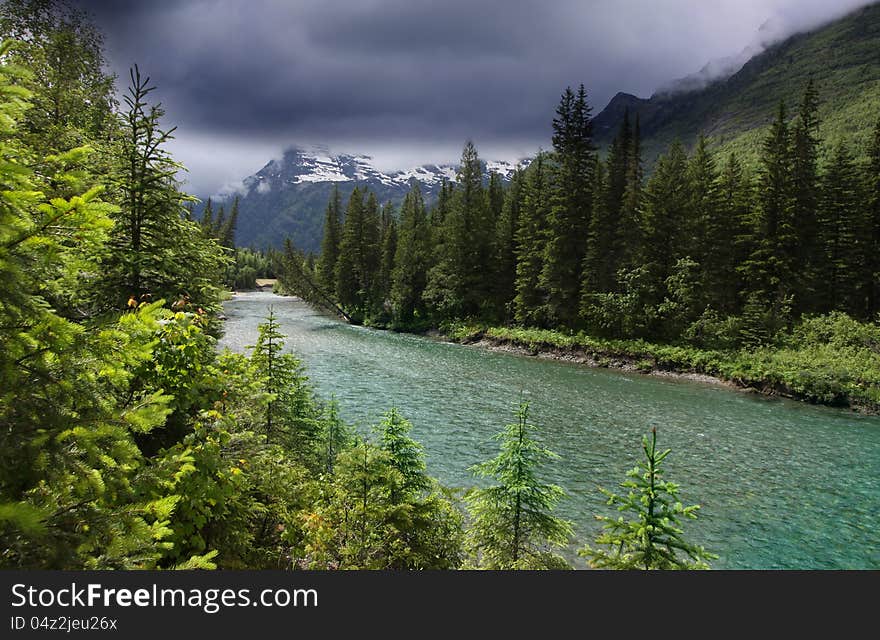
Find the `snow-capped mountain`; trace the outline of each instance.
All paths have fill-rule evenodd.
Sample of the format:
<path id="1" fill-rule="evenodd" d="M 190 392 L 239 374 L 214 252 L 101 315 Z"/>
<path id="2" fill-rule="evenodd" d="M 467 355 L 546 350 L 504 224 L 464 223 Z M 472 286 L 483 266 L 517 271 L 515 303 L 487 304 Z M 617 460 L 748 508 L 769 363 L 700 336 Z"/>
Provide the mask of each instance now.
<path id="1" fill-rule="evenodd" d="M 241 246 L 278 247 L 288 235 L 300 249 L 318 252 L 322 233 L 324 210 L 334 187 L 338 188 L 345 203 L 355 186 L 366 188 L 375 193 L 380 202 L 400 203 L 415 180 L 419 183 L 427 203 L 435 199 L 443 181 L 454 181 L 458 167 L 454 165 L 427 165 L 385 173 L 375 167 L 370 157 L 365 155 L 333 154 L 325 147 L 314 147 L 288 149 L 280 159 L 273 159 L 255 174 L 244 179 L 239 187 L 228 190 L 215 200 L 215 206 L 229 202 L 237 195 L 240 200 L 240 211 L 235 242 Z M 529 159 L 515 163 L 500 161 L 484 161 L 484 174 L 487 180 L 490 172 L 498 173 L 504 180 L 509 180 L 518 166 L 527 167 Z"/>

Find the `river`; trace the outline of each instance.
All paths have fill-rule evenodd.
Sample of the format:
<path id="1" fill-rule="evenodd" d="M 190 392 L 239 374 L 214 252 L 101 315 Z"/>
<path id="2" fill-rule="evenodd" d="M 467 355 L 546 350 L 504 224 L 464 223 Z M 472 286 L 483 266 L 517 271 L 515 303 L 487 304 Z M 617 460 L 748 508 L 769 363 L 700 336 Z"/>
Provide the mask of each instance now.
<path id="1" fill-rule="evenodd" d="M 674 449 L 667 460 L 667 479 L 678 482 L 683 503 L 702 505 L 698 520 L 683 523 L 688 538 L 720 556 L 711 566 L 730 569 L 880 569 L 880 418 L 862 416 L 842 410 L 762 397 L 712 385 L 622 372 L 474 348 L 421 337 L 352 326 L 316 312 L 298 300 L 257 292 L 239 294 L 225 304 L 226 324 L 221 346 L 242 352 L 256 340 L 257 327 L 272 304 L 287 340 L 286 347 L 305 361 L 312 382 L 322 397 L 337 396 L 343 417 L 364 432 L 379 421 L 383 412 L 394 405 L 414 424 L 413 436 L 424 445 L 429 472 L 450 487 L 466 487 L 476 484 L 468 468 L 496 454 L 498 444 L 491 438 L 509 422 L 521 397 L 531 402 L 531 421 L 539 426 L 542 442 L 562 457 L 544 470 L 546 479 L 562 486 L 569 493 L 557 512 L 573 522 L 578 543 L 592 541 L 599 529 L 593 514 L 610 512 L 596 486 L 614 489 L 641 457 L 640 438 L 656 425 L 659 445 Z M 571 547 L 565 554 L 577 565 L 584 566 Z"/>

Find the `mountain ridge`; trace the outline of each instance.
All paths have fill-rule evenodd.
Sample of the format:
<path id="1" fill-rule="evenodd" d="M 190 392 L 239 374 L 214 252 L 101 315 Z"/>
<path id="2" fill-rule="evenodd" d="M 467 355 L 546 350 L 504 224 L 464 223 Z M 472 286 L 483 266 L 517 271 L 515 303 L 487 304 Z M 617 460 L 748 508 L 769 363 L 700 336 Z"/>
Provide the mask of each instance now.
<path id="1" fill-rule="evenodd" d="M 234 197 L 239 196 L 239 221 L 236 237 L 237 245 L 259 248 L 280 247 L 286 236 L 291 236 L 296 247 L 308 252 L 318 252 L 321 240 L 324 210 L 334 188 L 338 188 L 344 204 L 356 186 L 369 188 L 381 203 L 390 202 L 398 206 L 415 181 L 419 183 L 426 201 L 431 202 L 435 199 L 444 180 L 454 181 L 458 167 L 453 164 L 427 164 L 395 171 L 381 171 L 374 166 L 369 155 L 332 152 L 324 145 L 290 146 L 280 158 L 272 159 L 257 172 L 243 179 L 241 185 L 212 198 L 217 205 L 229 203 Z M 530 159 L 526 158 L 515 163 L 495 160 L 483 161 L 485 179 L 490 171 L 499 174 L 504 181 L 509 181 L 518 166 L 528 166 Z"/>
<path id="2" fill-rule="evenodd" d="M 768 45 L 728 76 L 722 75 L 691 91 L 656 90 L 649 99 L 619 91 L 593 119 L 594 143 L 604 154 L 617 132 L 625 113 L 640 119 L 643 159 L 647 172 L 676 139 L 691 148 L 701 132 L 708 136 L 710 149 L 722 155 L 735 151 L 746 164 L 756 165 L 763 138 L 781 100 L 785 101 L 792 117 L 809 79 L 813 79 L 819 94 L 820 135 L 827 149 L 842 141 L 855 143 L 854 148 L 867 150 L 871 131 L 880 114 L 880 3 L 874 3 L 817 28 Z M 243 181 L 239 194 L 241 202 L 237 243 L 262 248 L 280 245 L 289 234 L 297 246 L 307 251 L 319 250 L 325 206 L 335 185 L 346 200 L 356 184 L 374 190 L 380 202 L 400 203 L 414 179 L 421 184 L 427 202 L 432 202 L 443 179 L 454 180 L 456 165 L 424 165 L 406 170 L 383 172 L 373 166 L 369 155 L 331 154 L 326 147 L 292 148 Z M 491 161 L 483 164 L 486 172 L 495 170 L 508 180 L 517 163 Z"/>

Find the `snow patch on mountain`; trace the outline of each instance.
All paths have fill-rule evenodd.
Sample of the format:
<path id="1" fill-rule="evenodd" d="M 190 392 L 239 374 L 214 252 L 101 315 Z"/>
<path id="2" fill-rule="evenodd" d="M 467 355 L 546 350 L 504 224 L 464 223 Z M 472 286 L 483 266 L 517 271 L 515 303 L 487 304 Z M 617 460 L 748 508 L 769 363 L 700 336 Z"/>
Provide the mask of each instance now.
<path id="1" fill-rule="evenodd" d="M 366 155 L 332 154 L 328 148 L 321 146 L 305 147 L 286 150 L 282 158 L 270 161 L 258 172 L 242 182 L 242 193 L 254 191 L 265 193 L 274 188 L 281 188 L 285 185 L 355 182 L 370 186 L 382 186 L 392 188 L 408 188 L 413 179 L 430 189 L 437 187 L 444 181 L 456 181 L 457 166 L 429 164 L 398 171 L 382 172 L 375 167 L 371 157 Z M 518 166 L 528 166 L 529 159 L 515 163 L 504 161 L 489 161 L 485 163 L 486 173 L 495 172 L 505 180 L 509 180 Z"/>

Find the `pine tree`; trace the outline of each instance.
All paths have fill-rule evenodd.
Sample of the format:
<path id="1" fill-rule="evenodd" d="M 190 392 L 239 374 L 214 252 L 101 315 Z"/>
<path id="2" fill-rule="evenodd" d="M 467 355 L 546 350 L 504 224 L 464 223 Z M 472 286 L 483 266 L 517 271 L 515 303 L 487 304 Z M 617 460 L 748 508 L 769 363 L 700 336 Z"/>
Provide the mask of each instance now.
<path id="1" fill-rule="evenodd" d="M 324 466 L 326 473 L 332 475 L 334 471 L 337 456 L 352 444 L 352 438 L 347 427 L 339 415 L 339 405 L 334 395 L 331 397 L 325 408 L 322 419 L 323 431 Z"/>
<path id="2" fill-rule="evenodd" d="M 687 177 L 687 159 L 681 144 L 674 142 L 667 155 L 659 159 L 645 190 L 642 223 L 642 261 L 648 272 L 648 286 L 651 292 L 649 298 L 652 305 L 658 306 L 666 296 L 665 282 L 673 273 L 673 268 L 679 259 L 687 256 L 691 243 L 687 233 L 691 198 Z"/>
<path id="3" fill-rule="evenodd" d="M 338 259 L 341 230 L 341 201 L 338 187 L 335 185 L 326 209 L 320 257 L 317 268 L 318 278 L 321 285 L 329 291 L 336 291 L 336 263 Z"/>
<path id="4" fill-rule="evenodd" d="M 297 462 L 314 470 L 320 470 L 323 461 L 320 453 L 321 423 L 321 413 L 308 382 L 302 362 L 290 353 L 283 353 L 285 335 L 281 331 L 272 306 L 264 322 L 258 325 L 258 339 L 252 349 L 251 361 L 255 368 L 264 392 L 268 397 L 262 428 L 266 443 L 278 444 L 293 455 Z"/>
<path id="5" fill-rule="evenodd" d="M 614 158 L 610 156 L 608 164 L 597 162 L 595 173 L 595 183 L 593 188 L 594 204 L 587 243 L 587 248 L 584 260 L 581 291 L 582 305 L 595 293 L 615 290 L 617 270 L 620 266 L 618 227 L 621 202 L 612 203 L 609 194 L 611 188 L 610 177 L 607 173 L 613 168 Z"/>
<path id="6" fill-rule="evenodd" d="M 164 113 L 160 105 L 149 105 L 148 100 L 153 88 L 136 67 L 130 73 L 131 85 L 125 99 L 128 109 L 122 116 L 124 134 L 121 153 L 114 180 L 121 194 L 121 210 L 114 215 L 115 224 L 109 245 L 111 249 L 104 266 L 104 278 L 96 285 L 100 288 L 93 303 L 99 307 L 125 308 L 128 299 L 164 299 L 170 303 L 180 300 L 207 311 L 219 309 L 221 280 L 228 260 L 214 239 L 205 236 L 197 225 L 184 219 L 185 204 L 194 199 L 180 191 L 176 176 L 182 166 L 173 160 L 164 147 L 172 138 L 174 129 L 162 130 L 159 125 Z"/>
<path id="7" fill-rule="evenodd" d="M 730 154 L 719 177 L 717 221 L 721 229 L 726 229 L 726 240 L 719 250 L 717 273 L 717 296 L 715 300 L 720 312 L 730 314 L 736 313 L 740 306 L 740 294 L 744 285 L 738 266 L 745 261 L 753 249 L 750 230 L 751 218 L 751 183 L 736 155 Z"/>
<path id="8" fill-rule="evenodd" d="M 579 553 L 588 558 L 593 568 L 632 570 L 671 570 L 708 568 L 707 562 L 716 557 L 701 547 L 687 542 L 680 527 L 682 518 L 695 519 L 698 505 L 684 507 L 678 499 L 678 484 L 663 480 L 663 462 L 672 450 L 656 451 L 656 427 L 649 442 L 646 436 L 641 444 L 646 458 L 627 474 L 630 479 L 620 484 L 629 493 L 625 496 L 619 496 L 603 489 L 609 506 L 617 506 L 617 512 L 632 512 L 634 519 L 627 521 L 622 517 L 596 516 L 604 525 L 604 531 L 596 540 L 597 545 L 608 546 L 608 550 L 586 547 Z"/>
<path id="9" fill-rule="evenodd" d="M 791 137 L 787 123 L 784 103 L 780 103 L 778 113 L 764 142 L 758 184 L 758 198 L 755 218 L 753 224 L 753 249 L 747 260 L 739 267 L 746 284 L 745 296 L 748 300 L 752 310 L 749 316 L 753 319 L 764 317 L 769 326 L 763 328 L 745 327 L 744 331 L 757 335 L 764 334 L 772 336 L 778 328 L 783 327 L 788 323 L 792 297 L 793 272 L 796 262 L 791 248 L 795 245 L 795 233 L 792 216 Z M 760 304 L 764 304 L 764 311 L 760 314 L 756 308 Z"/>
<path id="10" fill-rule="evenodd" d="M 641 252 L 641 214 L 643 195 L 643 171 L 641 155 L 641 139 L 640 118 L 637 114 L 631 142 L 626 179 L 626 188 L 624 192 L 618 227 L 618 244 L 620 252 L 619 259 L 620 268 L 628 270 L 636 267 L 636 261 Z"/>
<path id="11" fill-rule="evenodd" d="M 417 314 L 421 316 L 425 312 L 422 296 L 426 286 L 430 252 L 430 230 L 427 223 L 424 203 L 419 185 L 415 183 L 405 197 L 401 210 L 400 228 L 392 275 L 391 297 L 395 323 L 405 327 L 413 321 Z"/>
<path id="12" fill-rule="evenodd" d="M 497 457 L 472 468 L 476 475 L 494 481 L 491 486 L 474 490 L 465 498 L 472 518 L 472 525 L 468 533 L 468 546 L 477 566 L 487 569 L 519 569 L 564 568 L 568 565 L 562 558 L 551 551 L 552 547 L 567 544 L 572 534 L 571 524 L 551 514 L 554 508 L 565 493 L 559 486 L 541 482 L 536 473 L 540 464 L 559 457 L 539 444 L 531 435 L 536 428 L 528 422 L 528 403 L 522 402 L 518 408 L 516 422 L 509 425 L 495 437 L 502 443 Z"/>
<path id="13" fill-rule="evenodd" d="M 870 319 L 876 319 L 880 308 L 880 120 L 879 118 L 874 130 L 872 146 L 870 148 L 868 161 L 865 168 L 864 188 L 866 196 L 868 229 L 866 234 L 867 246 L 865 251 L 866 259 L 866 266 L 863 278 L 863 286 L 865 290 L 866 306 L 865 316 Z"/>
<path id="14" fill-rule="evenodd" d="M 494 311 L 498 318 L 508 322 L 513 319 L 513 302 L 516 292 L 515 286 L 518 248 L 517 233 L 522 203 L 523 173 L 518 167 L 512 176 L 510 184 L 504 195 L 503 205 L 496 225 L 495 240 L 496 253 L 493 295 Z"/>
<path id="15" fill-rule="evenodd" d="M 381 233 L 381 249 L 380 264 L 376 287 L 377 295 L 377 302 L 383 315 L 390 310 L 390 303 L 393 271 L 398 239 L 397 223 L 393 205 L 389 202 L 382 208 Z"/>
<path id="16" fill-rule="evenodd" d="M 842 310 L 852 315 L 858 315 L 864 307 L 864 300 L 860 298 L 859 275 L 864 272 L 865 253 L 866 221 L 861 204 L 858 175 L 855 163 L 846 146 L 839 144 L 823 177 L 820 201 L 820 220 L 825 260 L 820 274 L 823 285 L 820 298 L 823 302 L 819 308 L 823 312 Z"/>
<path id="17" fill-rule="evenodd" d="M 728 252 L 732 245 L 729 238 L 730 222 L 720 216 L 720 210 L 718 176 L 714 160 L 708 150 L 706 138 L 701 134 L 688 168 L 688 179 L 690 187 L 689 219 L 689 232 L 692 239 L 689 255 L 699 265 L 701 298 L 700 307 L 708 305 L 717 310 L 721 307 L 724 294 L 722 279 L 727 275 L 727 270 L 733 268 L 732 257 Z"/>
<path id="18" fill-rule="evenodd" d="M 351 313 L 353 318 L 362 321 L 365 313 L 366 293 L 365 285 L 367 277 L 365 270 L 368 250 L 365 239 L 368 235 L 366 231 L 367 226 L 364 207 L 363 192 L 356 186 L 350 197 L 342 230 L 339 253 L 335 267 L 336 296 L 340 305 Z"/>
<path id="19" fill-rule="evenodd" d="M 211 232 L 214 227 L 214 222 L 213 203 L 211 198 L 209 197 L 205 205 L 200 221 L 201 228 L 203 233 L 206 237 L 211 237 Z"/>
<path id="20" fill-rule="evenodd" d="M 229 217 L 223 225 L 219 226 L 219 239 L 221 245 L 229 249 L 235 249 L 235 237 L 238 221 L 240 200 L 239 202 L 239 196 L 235 195 L 232 203 Z"/>
<path id="21" fill-rule="evenodd" d="M 429 480 L 425 470 L 423 447 L 408 435 L 413 425 L 401 415 L 395 407 L 384 415 L 382 420 L 376 428 L 381 448 L 389 454 L 390 463 L 399 473 L 399 484 L 394 478 L 390 484 L 390 499 L 392 504 L 398 504 L 402 501 L 416 497 L 430 486 Z"/>
<path id="22" fill-rule="evenodd" d="M 381 311 L 382 303 L 381 295 L 378 289 L 378 280 L 381 263 L 382 228 L 380 208 L 375 193 L 369 192 L 366 200 L 364 212 L 364 226 L 361 240 L 363 244 L 364 261 L 359 270 L 361 274 L 361 288 L 364 292 L 364 302 L 368 315 L 372 316 Z"/>
<path id="23" fill-rule="evenodd" d="M 443 317 L 465 317 L 479 314 L 483 308 L 489 284 L 484 276 L 492 255 L 492 238 L 495 226 L 487 227 L 488 213 L 482 182 L 482 169 L 476 149 L 470 140 L 465 144 L 456 183 L 449 206 L 449 210 L 445 215 L 442 231 L 443 239 L 437 264 L 431 269 L 425 297 Z"/>
<path id="24" fill-rule="evenodd" d="M 94 187 L 71 198 L 50 197 L 37 186 L 41 180 L 76 186 L 83 184 L 80 168 L 88 149 L 78 148 L 40 162 L 40 176 L 22 162 L 32 156 L 17 136 L 32 99 L 19 67 L 9 64 L 11 41 L 0 46 L 0 191 L 0 344 L 0 528 L 0 567 L 7 569 L 104 569 L 155 568 L 170 534 L 169 523 L 177 498 L 166 493 L 145 499 L 134 484 L 147 465 L 134 437 L 162 426 L 172 397 L 160 392 L 141 392 L 134 373 L 151 361 L 160 312 L 157 304 L 139 306 L 130 312 L 78 325 L 47 304 L 45 294 L 80 274 L 97 274 L 116 207 L 101 201 L 102 187 Z"/>
<path id="25" fill-rule="evenodd" d="M 552 194 L 552 206 L 547 223 L 547 240 L 540 282 L 540 287 L 547 292 L 546 310 L 549 320 L 556 325 L 571 327 L 575 325 L 579 314 L 581 276 L 593 203 L 593 189 L 596 158 L 592 143 L 592 124 L 585 90 L 582 84 L 576 94 L 568 87 L 563 94 L 553 124 L 553 141 L 556 163 Z"/>
<path id="26" fill-rule="evenodd" d="M 455 569 L 462 563 L 462 517 L 449 500 L 436 490 L 423 497 L 406 497 L 399 493 L 392 500 L 393 488 L 402 486 L 403 477 L 395 467 L 390 453 L 362 439 L 356 446 L 347 449 L 338 456 L 333 484 L 325 490 L 314 511 L 304 517 L 306 560 L 310 568 L 333 569 L 389 569 L 404 570 Z"/>
<path id="27" fill-rule="evenodd" d="M 792 239 L 794 246 L 788 249 L 793 255 L 793 275 L 795 279 L 792 284 L 795 302 L 794 312 L 800 313 L 815 309 L 821 297 L 817 297 L 820 287 L 819 272 L 823 269 L 821 244 L 818 232 L 819 222 L 817 213 L 819 205 L 818 140 L 819 121 L 817 117 L 818 107 L 818 96 L 812 77 L 806 87 L 797 118 L 792 128 L 791 170 L 792 208 L 791 215 L 793 230 Z"/>
<path id="28" fill-rule="evenodd" d="M 550 205 L 550 191 L 546 155 L 540 151 L 524 176 L 521 211 L 516 234 L 516 269 L 514 309 L 516 322 L 525 325 L 541 325 L 544 321 L 543 311 L 545 296 L 539 285 L 540 275 L 542 271 L 544 242 Z"/>

